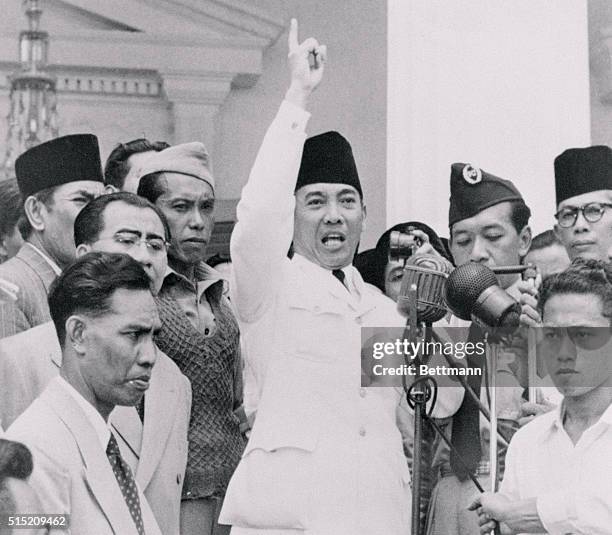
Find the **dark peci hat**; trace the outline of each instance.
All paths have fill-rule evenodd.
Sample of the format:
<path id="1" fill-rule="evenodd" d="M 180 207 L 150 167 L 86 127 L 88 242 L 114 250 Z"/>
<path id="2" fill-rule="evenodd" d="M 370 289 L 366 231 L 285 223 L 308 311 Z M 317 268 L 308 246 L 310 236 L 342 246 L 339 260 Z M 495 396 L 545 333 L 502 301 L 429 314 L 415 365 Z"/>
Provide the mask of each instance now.
<path id="1" fill-rule="evenodd" d="M 329 183 L 346 184 L 355 188 L 363 198 L 362 190 L 350 143 L 342 135 L 334 131 L 330 131 L 307 139 L 304 144 L 303 152 L 295 191 L 306 185 L 317 183 Z"/>
<path id="2" fill-rule="evenodd" d="M 607 146 L 600 145 L 583 148 L 573 148 L 566 150 L 554 159 L 555 178 L 556 200 L 557 205 L 569 198 L 594 191 L 603 190 L 612 190 L 612 149 Z"/>
<path id="3" fill-rule="evenodd" d="M 450 188 L 449 228 L 457 222 L 474 216 L 484 210 L 499 203 L 510 201 L 524 201 L 520 193 L 511 181 L 496 176 L 486 172 L 471 164 L 465 163 L 455 163 L 451 165 Z"/>
<path id="4" fill-rule="evenodd" d="M 30 148 L 18 157 L 15 163 L 15 170 L 18 183 L 24 201 L 29 196 L 45 189 L 76 181 L 89 181 L 104 182 L 97 137 L 91 134 L 76 134 L 57 138 Z"/>

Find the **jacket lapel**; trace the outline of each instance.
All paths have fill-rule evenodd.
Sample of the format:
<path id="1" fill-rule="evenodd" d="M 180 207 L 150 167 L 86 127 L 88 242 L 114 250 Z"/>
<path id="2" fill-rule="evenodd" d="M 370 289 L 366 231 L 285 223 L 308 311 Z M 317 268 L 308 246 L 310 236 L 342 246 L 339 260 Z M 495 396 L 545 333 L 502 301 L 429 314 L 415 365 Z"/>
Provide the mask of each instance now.
<path id="1" fill-rule="evenodd" d="M 143 490 L 148 485 L 163 455 L 168 439 L 173 428 L 177 407 L 179 391 L 177 382 L 172 374 L 167 373 L 166 359 L 170 358 L 158 350 L 158 360 L 153 370 L 150 387 L 145 396 L 145 413 L 141 455 L 137 473 L 137 481 Z"/>
<path id="2" fill-rule="evenodd" d="M 58 378 L 51 383 L 47 392 L 51 407 L 73 435 L 80 452 L 84 467 L 83 474 L 87 485 L 113 529 L 115 533 L 123 535 L 136 535 L 136 529 L 109 462 L 93 428 L 82 411 L 60 384 Z"/>

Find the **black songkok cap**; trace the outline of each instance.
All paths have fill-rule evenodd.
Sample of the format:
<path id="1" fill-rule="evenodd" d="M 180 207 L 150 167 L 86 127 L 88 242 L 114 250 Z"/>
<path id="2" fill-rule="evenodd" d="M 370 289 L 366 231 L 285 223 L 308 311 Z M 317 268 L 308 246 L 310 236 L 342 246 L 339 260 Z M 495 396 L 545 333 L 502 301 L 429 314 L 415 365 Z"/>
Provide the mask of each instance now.
<path id="1" fill-rule="evenodd" d="M 20 191 L 24 200 L 29 196 L 45 189 L 76 181 L 89 181 L 104 182 L 97 137 L 91 134 L 76 134 L 57 138 L 31 148 L 18 157 L 15 163 L 15 171 Z"/>
<path id="2" fill-rule="evenodd" d="M 338 132 L 332 131 L 308 138 L 305 142 L 295 191 L 306 185 L 317 183 L 329 183 L 346 184 L 355 188 L 363 198 L 363 194 L 351 147 L 348 141 Z"/>
<path id="3" fill-rule="evenodd" d="M 557 205 L 569 198 L 594 191 L 603 190 L 612 190 L 612 149 L 607 146 L 600 145 L 584 148 L 573 148 L 565 151 L 554 159 L 556 198 Z"/>
<path id="4" fill-rule="evenodd" d="M 451 165 L 450 190 L 451 188 L 449 215 L 449 228 L 457 222 L 474 216 L 484 210 L 499 203 L 510 201 L 524 201 L 521 195 L 512 182 L 486 172 L 470 164 L 464 163 L 455 163 Z"/>

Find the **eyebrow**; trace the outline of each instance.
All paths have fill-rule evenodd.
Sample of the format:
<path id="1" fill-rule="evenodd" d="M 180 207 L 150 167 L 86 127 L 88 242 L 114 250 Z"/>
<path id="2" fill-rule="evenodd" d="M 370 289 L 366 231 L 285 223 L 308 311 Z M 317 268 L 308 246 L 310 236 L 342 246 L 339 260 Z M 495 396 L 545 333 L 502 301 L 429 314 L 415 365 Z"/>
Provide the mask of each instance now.
<path id="1" fill-rule="evenodd" d="M 141 231 L 132 229 L 124 228 L 123 228 L 116 231 L 115 235 L 124 233 L 133 234 L 139 237 L 142 237 L 143 233 Z M 149 239 L 151 238 L 164 239 L 160 234 L 154 233 L 150 232 L 152 233 L 146 233 L 145 238 Z"/>

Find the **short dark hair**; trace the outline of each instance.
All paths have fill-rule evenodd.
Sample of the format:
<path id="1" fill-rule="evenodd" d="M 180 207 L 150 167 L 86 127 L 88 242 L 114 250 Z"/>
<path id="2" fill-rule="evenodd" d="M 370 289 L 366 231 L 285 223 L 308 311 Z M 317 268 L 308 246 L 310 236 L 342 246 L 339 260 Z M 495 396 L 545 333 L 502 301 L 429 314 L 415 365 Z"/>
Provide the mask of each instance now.
<path id="1" fill-rule="evenodd" d="M 555 295 L 564 294 L 593 294 L 599 296 L 602 302 L 602 316 L 612 319 L 612 264 L 598 260 L 580 258 L 576 258 L 566 270 L 557 274 L 551 275 L 545 278 L 541 287 L 538 305 L 542 315 L 547 301 Z"/>
<path id="2" fill-rule="evenodd" d="M 163 179 L 166 174 L 162 171 L 148 174 L 140 178 L 137 194 L 149 200 L 150 202 L 155 203 L 159 197 L 167 191 L 167 183 Z"/>
<path id="3" fill-rule="evenodd" d="M 103 229 L 104 213 L 107 206 L 114 202 L 122 202 L 130 206 L 145 209 L 151 209 L 157 214 L 163 224 L 165 235 L 165 240 L 170 243 L 170 229 L 166 217 L 160 209 L 148 200 L 133 193 L 127 192 L 114 192 L 114 193 L 103 195 L 89 202 L 76 217 L 74 225 L 74 239 L 76 247 L 82 244 L 91 244 L 98 240 L 99 236 Z"/>
<path id="4" fill-rule="evenodd" d="M 0 181 L 0 238 L 4 237 L 12 233 L 19 220 L 23 210 L 21 196 L 16 179 L 10 179 L 8 180 Z"/>
<path id="5" fill-rule="evenodd" d="M 512 223 L 518 235 L 529 223 L 529 220 L 531 216 L 531 211 L 529 207 L 521 200 L 513 200 L 515 201 L 510 201 L 511 205 L 511 211 L 510 218 Z"/>
<path id="6" fill-rule="evenodd" d="M 152 142 L 144 138 L 138 138 L 125 143 L 119 143 L 111 152 L 106 161 L 104 171 L 104 178 L 105 184 L 114 186 L 120 190 L 124 188 L 125 179 L 129 171 L 127 160 L 133 155 L 139 153 L 152 151 L 159 152 L 171 146 L 163 141 Z"/>
<path id="7" fill-rule="evenodd" d="M 31 475 L 33 468 L 33 460 L 32 455 L 28 448 L 21 443 L 4 439 L 0 439 L 0 514 L 13 514 L 17 513 L 14 499 L 11 495 L 6 485 L 6 479 L 11 478 L 25 480 Z"/>
<path id="8" fill-rule="evenodd" d="M 52 283 L 48 298 L 50 314 L 55 326 L 60 343 L 63 347 L 65 340 L 65 322 L 73 313 L 82 313 L 92 317 L 98 317 L 110 311 L 110 301 L 114 292 L 120 289 L 150 291 L 150 279 L 140 264 L 131 257 L 125 254 L 96 252 L 90 252 L 77 260 L 62 272 L 60 276 Z"/>
<path id="9" fill-rule="evenodd" d="M 54 203 L 54 198 L 53 196 L 57 186 L 53 186 L 39 191 L 32 195 L 36 200 L 44 205 L 47 209 L 51 209 Z M 23 207 L 26 199 L 23 199 L 22 206 L 22 214 L 18 222 L 18 228 L 23 238 L 26 239 L 31 235 L 34 229 L 31 225 Z"/>
<path id="10" fill-rule="evenodd" d="M 546 230 L 533 238 L 531 244 L 530 248 L 528 252 L 531 252 L 543 249 L 555 245 L 564 246 L 556 235 L 553 230 Z"/>

